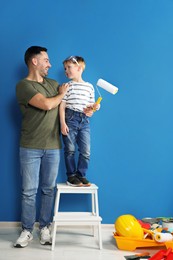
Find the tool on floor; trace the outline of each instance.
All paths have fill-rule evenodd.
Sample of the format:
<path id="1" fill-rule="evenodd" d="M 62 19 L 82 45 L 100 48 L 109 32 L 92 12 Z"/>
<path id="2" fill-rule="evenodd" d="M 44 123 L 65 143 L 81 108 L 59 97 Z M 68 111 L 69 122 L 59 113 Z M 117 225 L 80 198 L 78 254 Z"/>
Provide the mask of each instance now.
<path id="1" fill-rule="evenodd" d="M 172 248 L 168 248 L 167 250 L 161 250 L 159 251 L 150 258 L 148 259 L 153 260 L 171 260 L 173 259 L 173 255 Z"/>
<path id="2" fill-rule="evenodd" d="M 168 241 L 172 241 L 173 239 L 173 235 L 170 233 L 164 233 L 158 232 L 154 234 L 154 238 L 156 242 L 162 243 Z"/>
<path id="3" fill-rule="evenodd" d="M 134 255 L 124 256 L 127 260 L 133 260 L 131 259 L 135 260 L 144 259 L 149 259 L 150 258 L 150 254 L 148 252 L 144 252 L 142 253 L 138 253 Z"/>
<path id="4" fill-rule="evenodd" d="M 154 232 L 153 231 L 149 229 L 143 228 L 144 236 L 144 238 L 147 238 L 149 234 L 151 237 L 152 238 L 153 238 Z"/>

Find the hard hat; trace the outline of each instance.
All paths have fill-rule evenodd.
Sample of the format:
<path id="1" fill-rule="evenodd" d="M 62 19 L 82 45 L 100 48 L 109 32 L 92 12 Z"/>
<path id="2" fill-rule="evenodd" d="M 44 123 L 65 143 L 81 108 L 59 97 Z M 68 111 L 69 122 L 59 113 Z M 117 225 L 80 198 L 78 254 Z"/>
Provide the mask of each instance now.
<path id="1" fill-rule="evenodd" d="M 128 214 L 126 215 L 122 215 L 117 218 L 115 222 L 115 229 L 117 234 L 121 236 L 128 237 L 133 237 L 141 239 L 143 239 L 144 234 L 141 226 L 138 221 L 133 215 Z"/>

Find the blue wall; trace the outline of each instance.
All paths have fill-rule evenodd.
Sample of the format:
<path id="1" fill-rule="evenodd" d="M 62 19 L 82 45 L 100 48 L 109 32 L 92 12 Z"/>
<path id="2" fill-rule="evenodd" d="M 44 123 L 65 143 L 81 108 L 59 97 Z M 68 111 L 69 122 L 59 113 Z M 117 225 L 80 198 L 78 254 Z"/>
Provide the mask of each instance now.
<path id="1" fill-rule="evenodd" d="M 118 94 L 114 96 L 101 89 L 103 98 L 101 110 L 95 114 L 91 120 L 92 138 L 92 154 L 88 178 L 99 186 L 100 215 L 103 219 L 103 223 L 113 223 L 118 216 L 122 214 L 130 213 L 139 218 L 145 217 L 168 216 L 173 216 L 173 198 L 172 194 L 173 172 L 173 65 L 173 0 L 110 0 L 104 1 L 92 0 L 84 1 L 76 0 L 58 1 L 32 0 L 28 1 L 18 0 L 10 2 L 5 1 L 1 3 L 0 14 L 0 35 L 1 64 L 0 111 L 1 125 L 0 156 L 1 160 L 0 205 L 0 221 L 20 221 L 20 190 L 21 180 L 19 172 L 18 148 L 21 117 L 15 94 L 15 86 L 17 81 L 26 76 L 27 70 L 23 61 L 24 52 L 30 45 L 41 45 L 47 47 L 52 66 L 48 75 L 61 83 L 67 80 L 63 73 L 62 60 L 69 55 L 82 55 L 86 60 L 87 66 L 83 77 L 95 85 L 98 79 L 102 78 L 117 86 L 119 90 Z M 82 196 L 78 198 L 64 198 L 60 208 L 71 207 L 72 199 L 77 204 L 74 209 L 89 207 L 89 201 Z M 66 181 L 63 155 L 57 182 Z"/>

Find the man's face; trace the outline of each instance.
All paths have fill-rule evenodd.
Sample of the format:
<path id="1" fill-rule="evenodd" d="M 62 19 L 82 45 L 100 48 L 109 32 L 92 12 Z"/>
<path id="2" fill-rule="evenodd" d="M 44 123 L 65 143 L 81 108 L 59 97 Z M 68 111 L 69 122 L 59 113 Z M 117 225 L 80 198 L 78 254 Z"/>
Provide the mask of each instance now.
<path id="1" fill-rule="evenodd" d="M 48 71 L 51 66 L 47 52 L 42 51 L 41 53 L 36 56 L 36 62 L 37 60 L 36 65 L 37 71 L 39 72 L 40 76 L 45 77 L 46 75 L 47 77 Z"/>

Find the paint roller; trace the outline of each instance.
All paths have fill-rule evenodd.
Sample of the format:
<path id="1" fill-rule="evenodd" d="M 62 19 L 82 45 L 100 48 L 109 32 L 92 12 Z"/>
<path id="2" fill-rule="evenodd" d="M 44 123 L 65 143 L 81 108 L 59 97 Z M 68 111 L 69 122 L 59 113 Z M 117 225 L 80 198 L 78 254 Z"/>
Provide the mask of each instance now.
<path id="1" fill-rule="evenodd" d="M 118 88 L 117 87 L 102 79 L 100 79 L 97 81 L 96 88 L 99 95 L 99 97 L 96 102 L 96 104 L 100 104 L 100 103 L 102 99 L 102 97 L 97 87 L 97 86 L 102 88 L 112 94 L 116 94 L 118 92 Z"/>

